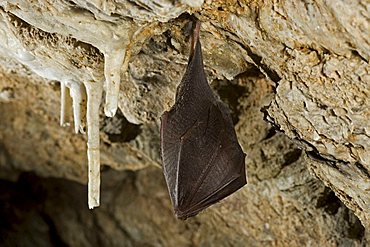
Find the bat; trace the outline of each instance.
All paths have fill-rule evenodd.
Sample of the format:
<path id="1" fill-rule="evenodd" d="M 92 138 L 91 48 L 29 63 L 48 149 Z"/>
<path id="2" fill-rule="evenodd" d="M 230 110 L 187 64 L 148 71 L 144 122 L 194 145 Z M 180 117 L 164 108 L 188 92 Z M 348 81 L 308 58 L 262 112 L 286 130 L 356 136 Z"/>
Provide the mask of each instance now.
<path id="1" fill-rule="evenodd" d="M 161 117 L 161 154 L 163 165 L 163 170 L 175 215 L 180 219 L 186 219 L 196 215 L 204 209 L 235 192 L 246 184 L 245 161 L 246 154 L 241 149 L 234 129 L 230 112 L 226 105 L 214 94 L 207 81 L 204 69 L 201 46 L 199 39 L 200 22 L 196 21 L 191 38 L 190 54 L 186 71 L 177 89 L 175 103 L 169 111 L 165 111 Z"/>

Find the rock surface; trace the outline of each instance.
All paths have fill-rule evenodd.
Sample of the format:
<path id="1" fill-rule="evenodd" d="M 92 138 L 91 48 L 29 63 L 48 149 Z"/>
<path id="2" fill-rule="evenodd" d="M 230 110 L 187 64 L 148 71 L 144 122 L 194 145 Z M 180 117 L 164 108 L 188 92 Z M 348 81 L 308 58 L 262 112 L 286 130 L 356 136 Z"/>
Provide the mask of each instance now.
<path id="1" fill-rule="evenodd" d="M 176 243 L 182 246 L 211 246 L 216 242 L 223 246 L 299 246 L 303 245 L 324 246 L 366 245 L 366 232 L 370 227 L 370 118 L 369 33 L 368 29 L 369 5 L 365 2 L 342 1 L 310 2 L 285 1 L 264 3 L 251 1 L 140 1 L 89 1 L 7 0 L 0 2 L 0 156 L 1 200 L 5 203 L 0 212 L 8 221 L 0 226 L 1 241 L 8 246 L 24 243 L 29 246 L 51 246 L 58 242 L 69 245 L 127 245 L 172 246 Z M 246 164 L 249 185 L 233 195 L 195 218 L 182 223 L 174 219 L 160 169 L 159 142 L 159 116 L 173 104 L 175 89 L 186 67 L 190 13 L 203 21 L 201 35 L 206 69 L 211 85 L 232 110 L 237 134 L 247 156 Z M 119 112 L 112 118 L 105 118 L 103 108 L 100 116 L 101 163 L 114 169 L 103 171 L 101 209 L 87 211 L 85 187 L 75 182 L 87 183 L 86 135 L 73 135 L 71 127 L 59 127 L 60 82 L 70 80 L 82 82 L 101 81 L 107 77 L 107 64 L 123 51 L 125 55 L 120 68 Z M 16 200 L 20 196 L 37 194 L 41 187 L 40 197 L 25 197 L 24 204 Z M 38 175 L 19 175 L 30 170 Z M 41 178 L 37 177 L 57 177 L 61 179 Z M 28 210 L 25 205 L 35 208 Z"/>

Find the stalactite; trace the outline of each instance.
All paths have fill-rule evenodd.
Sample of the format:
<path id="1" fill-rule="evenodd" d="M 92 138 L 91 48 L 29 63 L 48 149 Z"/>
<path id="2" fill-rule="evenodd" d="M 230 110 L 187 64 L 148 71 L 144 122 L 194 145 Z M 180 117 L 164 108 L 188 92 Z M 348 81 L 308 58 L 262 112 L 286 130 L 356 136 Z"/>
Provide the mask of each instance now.
<path id="1" fill-rule="evenodd" d="M 73 110 L 74 128 L 76 135 L 82 128 L 81 120 L 82 116 L 82 108 L 85 105 L 83 101 L 84 95 L 84 89 L 82 84 L 77 82 L 72 82 L 66 85 L 70 86 L 69 87 L 69 91 L 72 99 L 73 105 Z"/>
<path id="2" fill-rule="evenodd" d="M 61 95 L 60 102 L 61 100 L 60 116 L 60 124 L 61 126 L 65 126 L 66 122 L 66 115 L 67 117 L 66 109 L 66 105 L 68 97 L 67 98 L 66 92 L 67 88 L 64 82 L 60 82 L 61 90 Z"/>
<path id="3" fill-rule="evenodd" d="M 100 143 L 99 132 L 99 107 L 101 102 L 102 92 L 102 83 L 98 82 L 86 82 L 85 84 L 87 95 L 87 112 L 86 116 L 87 122 L 87 128 L 88 140 L 87 144 L 88 164 L 88 205 L 90 209 L 99 206 L 100 196 L 100 151 L 99 147 Z"/>
<path id="4" fill-rule="evenodd" d="M 125 49 L 118 49 L 106 54 L 105 52 L 104 57 L 105 61 L 104 63 L 105 85 L 106 98 L 105 99 L 105 115 L 109 117 L 113 117 L 117 111 L 118 103 L 119 88 L 120 84 L 120 78 L 121 68 L 123 64 L 125 57 Z"/>
<path id="5" fill-rule="evenodd" d="M 13 27 L 19 27 L 19 22 L 14 20 L 6 13 L 0 9 L 0 27 L 5 24 L 7 29 L 15 31 L 4 34 L 0 33 L 0 43 L 6 44 L 5 52 L 9 51 L 17 51 L 10 54 L 22 63 L 28 66 L 39 75 L 50 80 L 61 80 L 61 93 L 60 126 L 68 126 L 72 118 L 74 122 L 74 129 L 75 133 L 81 133 L 85 134 L 84 126 L 87 121 L 88 148 L 87 152 L 88 156 L 88 199 L 89 208 L 99 207 L 100 179 L 100 162 L 99 139 L 99 107 L 101 103 L 102 90 L 105 89 L 105 103 L 104 110 L 106 116 L 113 117 L 116 113 L 118 106 L 118 99 L 120 87 L 120 73 L 127 70 L 130 54 L 127 43 L 120 43 L 108 49 L 104 49 L 104 71 L 105 81 L 81 83 L 76 75 L 61 72 L 57 69 L 47 66 L 38 59 L 34 54 L 23 47 L 14 33 L 18 31 Z M 144 30 L 152 30 L 149 26 L 144 29 L 140 29 L 135 32 L 133 36 L 133 43 L 144 40 L 148 35 L 142 35 Z"/>
<path id="6" fill-rule="evenodd" d="M 70 95 L 72 99 L 73 105 L 73 109 L 74 127 L 75 133 L 79 133 L 79 131 L 81 124 L 81 112 L 82 94 L 83 86 L 79 83 L 75 82 L 71 82 L 69 87 L 70 89 Z"/>

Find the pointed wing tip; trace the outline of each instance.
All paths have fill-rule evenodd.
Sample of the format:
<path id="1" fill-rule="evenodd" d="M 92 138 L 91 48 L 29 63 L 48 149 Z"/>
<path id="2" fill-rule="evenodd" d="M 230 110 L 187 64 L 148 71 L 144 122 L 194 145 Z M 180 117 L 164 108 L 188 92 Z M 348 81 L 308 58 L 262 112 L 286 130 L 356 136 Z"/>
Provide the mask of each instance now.
<path id="1" fill-rule="evenodd" d="M 180 209 L 175 209 L 175 211 L 174 212 L 176 217 L 181 220 L 187 220 L 188 218 L 196 216 L 199 212 L 203 210 L 203 209 L 195 211 L 187 212 L 185 210 L 185 212 L 178 210 Z"/>
<path id="2" fill-rule="evenodd" d="M 226 193 L 218 198 L 214 200 L 212 200 L 207 203 L 199 205 L 199 201 L 192 205 L 188 205 L 185 209 L 180 209 L 182 208 L 181 204 L 180 206 L 175 206 L 174 208 L 174 212 L 176 217 L 181 220 L 185 220 L 191 217 L 193 217 L 197 215 L 202 211 L 231 195 L 232 194 L 242 188 L 247 184 L 247 180 L 245 172 L 242 174 L 240 174 L 240 176 L 234 180 L 234 186 L 230 184 L 231 190 Z"/>

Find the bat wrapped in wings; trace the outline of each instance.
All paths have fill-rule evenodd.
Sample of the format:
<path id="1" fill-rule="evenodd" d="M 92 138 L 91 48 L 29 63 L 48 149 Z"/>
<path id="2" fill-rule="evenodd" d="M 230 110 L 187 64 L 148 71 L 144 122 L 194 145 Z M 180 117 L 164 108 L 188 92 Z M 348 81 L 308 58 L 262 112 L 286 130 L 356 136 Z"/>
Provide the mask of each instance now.
<path id="1" fill-rule="evenodd" d="M 197 21 L 192 35 L 191 42 L 190 56 L 185 74 L 178 87 L 174 106 L 169 111 L 164 112 L 161 118 L 161 151 L 164 174 L 176 216 L 181 219 L 185 219 L 194 216 L 204 209 L 228 196 L 246 184 L 245 163 L 245 156 L 237 140 L 229 109 L 223 104 L 213 92 L 207 81 L 204 69 L 201 46 L 199 39 L 200 22 Z"/>

